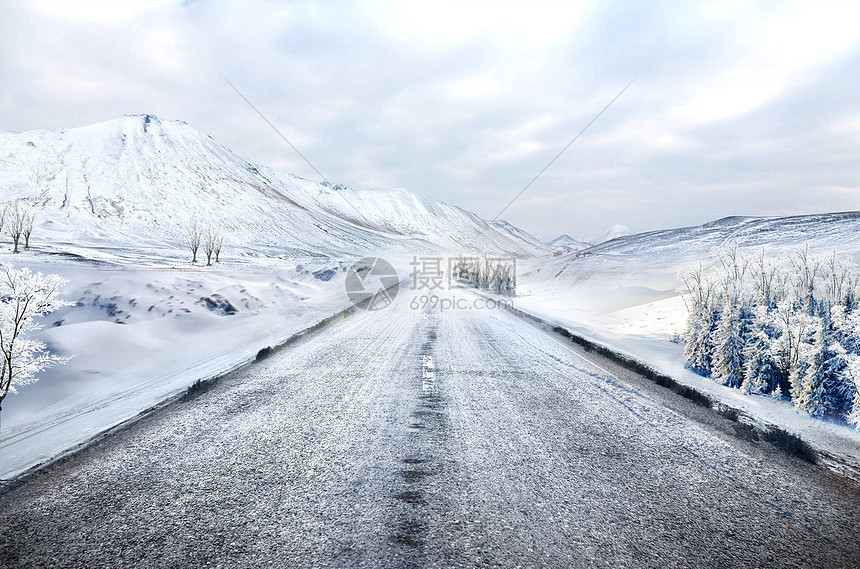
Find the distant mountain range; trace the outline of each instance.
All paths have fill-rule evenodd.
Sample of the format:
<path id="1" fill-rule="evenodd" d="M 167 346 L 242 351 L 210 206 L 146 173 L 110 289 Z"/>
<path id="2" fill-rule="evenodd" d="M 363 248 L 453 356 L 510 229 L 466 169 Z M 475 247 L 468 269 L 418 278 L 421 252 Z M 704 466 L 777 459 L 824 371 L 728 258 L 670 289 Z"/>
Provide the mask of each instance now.
<path id="1" fill-rule="evenodd" d="M 730 217 L 699 226 L 632 234 L 628 227 L 618 224 L 589 242 L 563 235 L 546 244 L 504 220 L 490 223 L 465 210 L 408 190 L 356 190 L 345 186 L 313 182 L 249 162 L 182 121 L 163 121 L 153 115 L 131 115 L 85 127 L 0 133 L 0 200 L 24 199 L 39 212 L 33 241 L 61 248 L 86 247 L 145 252 L 183 249 L 184 227 L 192 219 L 221 228 L 232 255 L 340 257 L 383 253 L 456 252 L 548 257 L 562 274 L 587 255 L 626 270 L 632 261 L 663 265 L 666 269 L 707 257 L 714 246 L 735 240 L 745 247 L 767 246 L 776 249 L 808 243 L 817 248 L 833 247 L 860 254 L 860 212 L 774 218 Z"/>
<path id="2" fill-rule="evenodd" d="M 583 250 L 598 245 L 616 238 L 631 235 L 632 231 L 624 225 L 616 224 L 601 235 L 590 240 L 575 239 L 566 234 L 561 235 L 548 243 L 549 247 L 553 250 L 555 255 L 564 254 Z"/>
<path id="3" fill-rule="evenodd" d="M 182 121 L 164 121 L 152 115 L 131 115 L 81 128 L 10 132 L 0 131 L 0 200 L 22 198 L 39 210 L 34 240 L 97 247 L 121 247 L 153 250 L 182 247 L 184 228 L 192 219 L 211 224 L 224 231 L 229 249 L 244 255 L 303 256 L 345 256 L 386 252 L 459 251 L 525 256 L 546 254 L 550 248 L 522 230 L 504 222 L 491 224 L 466 210 L 405 190 L 357 190 L 344 186 L 312 182 L 247 161 Z"/>

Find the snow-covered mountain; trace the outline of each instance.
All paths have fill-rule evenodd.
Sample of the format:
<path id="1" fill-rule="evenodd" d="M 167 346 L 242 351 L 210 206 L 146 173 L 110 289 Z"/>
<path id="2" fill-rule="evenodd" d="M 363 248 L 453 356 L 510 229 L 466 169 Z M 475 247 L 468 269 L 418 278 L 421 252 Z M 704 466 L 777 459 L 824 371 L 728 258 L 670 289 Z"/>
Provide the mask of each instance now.
<path id="1" fill-rule="evenodd" d="M 599 236 L 590 240 L 589 243 L 594 245 L 598 245 L 614 239 L 620 237 L 631 235 L 634 233 L 626 226 L 619 224 L 615 224 L 605 232 Z"/>
<path id="2" fill-rule="evenodd" d="M 183 229 L 192 218 L 219 227 L 231 249 L 242 254 L 336 256 L 377 253 L 390 250 L 402 252 L 480 250 L 520 256 L 545 253 L 546 249 L 527 233 L 505 226 L 497 229 L 470 212 L 406 190 L 361 190 L 312 182 L 247 161 L 181 121 L 163 121 L 152 115 L 132 115 L 81 128 L 29 131 L 17 133 L 0 131 L 0 200 L 22 198 L 38 209 L 35 240 L 99 247 L 173 250 L 183 241 Z"/>
<path id="3" fill-rule="evenodd" d="M 575 239 L 566 234 L 563 234 L 547 243 L 554 252 L 554 255 L 558 255 L 578 251 L 589 248 L 593 244 Z"/>
<path id="4" fill-rule="evenodd" d="M 566 234 L 563 234 L 558 237 L 548 242 L 551 247 L 556 248 L 571 244 L 571 243 L 575 243 L 578 241 Z"/>
<path id="5" fill-rule="evenodd" d="M 552 248 L 525 231 L 503 220 L 498 220 L 491 223 L 492 227 L 502 234 L 508 236 L 514 241 L 523 243 L 528 248 L 535 251 L 539 251 L 545 253 L 552 251 Z"/>

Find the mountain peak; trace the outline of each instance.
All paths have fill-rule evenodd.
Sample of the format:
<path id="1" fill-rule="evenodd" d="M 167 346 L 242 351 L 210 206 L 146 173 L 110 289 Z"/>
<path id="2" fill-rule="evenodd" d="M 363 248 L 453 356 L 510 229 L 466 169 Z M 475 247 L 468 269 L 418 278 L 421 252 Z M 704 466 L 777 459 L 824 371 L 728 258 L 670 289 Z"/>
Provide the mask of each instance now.
<path id="1" fill-rule="evenodd" d="M 182 121 L 165 121 L 149 113 L 124 116 L 88 126 L 16 133 L 0 132 L 0 199 L 23 199 L 39 207 L 38 235 L 57 242 L 130 247 L 182 251 L 184 227 L 192 220 L 219 227 L 229 239 L 233 248 L 251 255 L 288 255 L 343 256 L 394 249 L 402 251 L 435 251 L 488 250 L 516 256 L 546 253 L 546 246 L 512 227 L 507 231 L 486 232 L 486 222 L 470 212 L 406 190 L 356 190 L 344 185 L 319 184 L 247 161 Z"/>
<path id="2" fill-rule="evenodd" d="M 561 247 L 577 241 L 571 237 L 567 234 L 563 234 L 548 242 L 548 244 L 554 247 Z"/>
<path id="3" fill-rule="evenodd" d="M 597 245 L 617 238 L 634 234 L 626 225 L 619 224 L 615 224 L 600 236 L 593 239 L 590 241 L 595 245 Z"/>

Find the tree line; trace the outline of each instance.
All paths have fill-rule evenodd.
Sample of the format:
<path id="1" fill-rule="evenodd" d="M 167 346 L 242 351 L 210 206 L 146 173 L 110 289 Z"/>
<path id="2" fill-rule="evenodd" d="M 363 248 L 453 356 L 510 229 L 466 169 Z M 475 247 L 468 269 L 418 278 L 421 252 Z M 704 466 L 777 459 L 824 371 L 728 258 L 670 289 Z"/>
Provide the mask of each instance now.
<path id="1" fill-rule="evenodd" d="M 754 255 L 744 254 L 736 244 L 717 251 L 717 262 L 711 270 L 701 264 L 678 274 L 684 286 L 681 292 L 688 311 L 687 323 L 683 335 L 686 367 L 723 385 L 739 389 L 748 394 L 764 394 L 789 400 L 797 408 L 812 416 L 860 426 L 860 303 L 858 299 L 860 267 L 834 253 L 816 257 L 806 246 L 776 258 L 769 258 L 763 249 Z"/>
<path id="2" fill-rule="evenodd" d="M 466 283 L 477 289 L 490 290 L 498 294 L 515 294 L 516 284 L 516 276 L 515 263 L 512 259 L 502 258 L 492 258 L 487 256 L 466 258 L 462 254 L 452 266 L 452 279 Z"/>

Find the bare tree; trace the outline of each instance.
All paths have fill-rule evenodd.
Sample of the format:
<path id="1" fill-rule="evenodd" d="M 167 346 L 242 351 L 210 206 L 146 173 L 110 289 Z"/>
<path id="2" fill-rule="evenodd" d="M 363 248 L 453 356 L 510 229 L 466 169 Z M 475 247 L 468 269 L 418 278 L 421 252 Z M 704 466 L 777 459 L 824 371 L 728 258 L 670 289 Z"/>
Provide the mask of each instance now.
<path id="1" fill-rule="evenodd" d="M 0 264 L 0 353 L 2 369 L 0 369 L 0 404 L 10 392 L 15 394 L 16 388 L 37 381 L 36 374 L 57 363 L 65 363 L 69 358 L 47 352 L 44 343 L 26 337 L 29 332 L 39 330 L 42 325 L 35 319 L 56 309 L 72 304 L 57 298 L 60 288 L 68 282 L 58 275 L 44 275 L 40 273 L 33 273 L 28 269 L 16 269 Z"/>
<path id="2" fill-rule="evenodd" d="M 744 279 L 750 264 L 749 260 L 740 250 L 738 243 L 734 242 L 728 246 L 718 251 L 717 254 L 718 260 L 722 268 L 722 274 L 719 279 L 719 284 L 721 285 L 723 301 L 729 304 L 735 304 L 742 294 L 744 286 Z"/>
<path id="3" fill-rule="evenodd" d="M 0 233 L 5 225 L 7 220 L 7 216 L 9 208 L 9 202 L 3 202 L 0 206 Z"/>
<path id="4" fill-rule="evenodd" d="M 205 230 L 205 227 L 197 223 L 197 221 L 191 221 L 186 227 L 186 242 L 193 255 L 192 264 L 197 262 L 196 256 L 202 242 Z"/>
<path id="5" fill-rule="evenodd" d="M 822 267 L 821 261 L 810 253 L 808 243 L 804 247 L 794 252 L 790 259 L 796 275 L 796 284 L 798 288 L 798 295 L 802 301 L 806 303 L 810 311 L 814 303 L 815 293 L 817 284 L 815 279 L 818 277 Z"/>
<path id="6" fill-rule="evenodd" d="M 26 207 L 25 210 L 25 216 L 23 224 L 23 235 L 25 239 L 25 249 L 29 249 L 29 241 L 34 225 L 36 213 L 32 208 Z"/>
<path id="7" fill-rule="evenodd" d="M 758 301 L 761 305 L 769 307 L 776 298 L 779 285 L 779 270 L 778 266 L 767 259 L 764 248 L 762 248 L 752 262 L 751 270 L 755 288 L 758 290 Z"/>
<path id="8" fill-rule="evenodd" d="M 223 240 L 221 233 L 216 229 L 208 225 L 203 232 L 202 243 L 203 250 L 207 258 L 207 266 L 211 266 L 212 255 L 217 251 L 220 251 L 221 243 Z M 217 254 L 216 256 L 216 263 L 217 261 Z"/>
<path id="9" fill-rule="evenodd" d="M 842 304 L 849 308 L 853 301 L 855 288 L 859 277 L 856 265 L 849 263 L 837 258 L 836 249 L 823 261 L 824 273 L 824 281 L 822 299 L 830 306 Z"/>
<path id="10" fill-rule="evenodd" d="M 30 222 L 31 213 L 28 207 L 15 200 L 9 207 L 7 214 L 8 228 L 9 232 L 14 244 L 14 253 L 19 253 L 19 241 L 26 228 Z"/>
<path id="11" fill-rule="evenodd" d="M 219 233 L 215 246 L 215 258 L 216 256 L 215 262 L 218 263 L 220 262 L 220 253 L 223 243 L 223 234 Z"/>
<path id="12" fill-rule="evenodd" d="M 693 268 L 679 272 L 678 277 L 682 282 L 685 288 L 679 291 L 680 295 L 686 306 L 688 311 L 691 315 L 704 310 L 710 306 L 711 300 L 714 293 L 714 285 L 710 277 L 705 271 L 703 264 L 701 262 Z"/>

